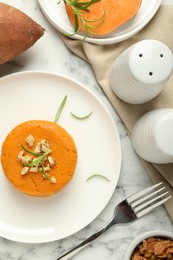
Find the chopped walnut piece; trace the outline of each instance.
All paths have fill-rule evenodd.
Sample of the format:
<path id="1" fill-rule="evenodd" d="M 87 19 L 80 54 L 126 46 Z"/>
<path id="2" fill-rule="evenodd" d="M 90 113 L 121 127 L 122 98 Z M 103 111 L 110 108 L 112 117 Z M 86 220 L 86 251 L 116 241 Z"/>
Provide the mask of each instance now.
<path id="1" fill-rule="evenodd" d="M 50 149 L 45 145 L 41 145 L 40 151 L 41 150 L 43 152 L 48 152 Z"/>
<path id="2" fill-rule="evenodd" d="M 30 167 L 23 167 L 21 173 L 21 175 L 24 175 L 28 172 L 29 168 Z"/>
<path id="3" fill-rule="evenodd" d="M 24 153 L 24 150 L 21 150 L 18 154 L 17 158 L 18 157 L 19 160 L 23 155 Z"/>
<path id="4" fill-rule="evenodd" d="M 50 148 L 50 146 L 48 142 L 44 139 L 42 141 L 41 139 L 41 143 L 40 141 L 41 145 L 45 145 L 46 147 Z"/>
<path id="5" fill-rule="evenodd" d="M 33 166 L 33 168 L 32 166 L 29 170 L 29 172 L 38 172 L 38 168 Z"/>
<path id="6" fill-rule="evenodd" d="M 22 151 L 20 151 L 17 157 L 22 163 L 24 165 L 28 163 L 29 162 L 31 162 L 32 158 L 32 156 L 28 155 L 23 156 L 25 155 L 23 155 L 24 153 L 23 149 Z"/>
<path id="7" fill-rule="evenodd" d="M 32 156 L 29 155 L 25 155 L 23 159 L 23 163 L 26 164 L 32 161 Z"/>
<path id="8" fill-rule="evenodd" d="M 48 163 L 45 168 L 44 166 L 44 170 L 45 172 L 50 171 L 50 165 Z"/>
<path id="9" fill-rule="evenodd" d="M 56 179 L 53 175 L 51 178 L 51 182 L 54 183 L 56 183 Z"/>
<path id="10" fill-rule="evenodd" d="M 55 164 L 55 161 L 53 157 L 52 156 L 48 156 L 48 160 L 51 167 L 52 166 Z"/>
<path id="11" fill-rule="evenodd" d="M 34 150 L 35 153 L 40 153 L 41 151 L 41 146 L 40 142 L 38 143 L 37 144 Z"/>
<path id="12" fill-rule="evenodd" d="M 24 140 L 28 143 L 29 147 L 32 147 L 34 143 L 34 138 L 31 134 Z"/>
<path id="13" fill-rule="evenodd" d="M 50 171 L 50 165 L 48 164 L 43 168 L 45 172 Z M 42 167 L 41 168 L 40 166 L 39 171 L 42 171 Z"/>
<path id="14" fill-rule="evenodd" d="M 23 163 L 24 158 L 23 153 L 24 155 L 24 150 L 23 150 L 19 152 L 17 158 Z"/>

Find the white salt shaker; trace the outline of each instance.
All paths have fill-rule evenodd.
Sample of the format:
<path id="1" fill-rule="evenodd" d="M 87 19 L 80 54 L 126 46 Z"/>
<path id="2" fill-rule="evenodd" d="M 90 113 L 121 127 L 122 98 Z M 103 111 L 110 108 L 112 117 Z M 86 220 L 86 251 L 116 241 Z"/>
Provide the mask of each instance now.
<path id="1" fill-rule="evenodd" d="M 119 98 L 128 103 L 135 104 L 141 104 L 149 101 L 158 95 L 162 91 L 170 76 L 173 70 L 173 57 L 172 53 L 168 47 L 160 41 L 147 39 L 139 42 L 133 45 L 124 51 L 114 62 L 110 70 L 109 77 L 109 84 L 113 91 Z"/>
<path id="2" fill-rule="evenodd" d="M 140 118 L 137 121 L 132 131 L 132 143 L 135 150 L 140 157 L 147 161 L 153 163 L 164 164 L 173 162 L 173 109 L 165 108 L 160 109 L 156 109 L 149 112 L 145 114 Z"/>

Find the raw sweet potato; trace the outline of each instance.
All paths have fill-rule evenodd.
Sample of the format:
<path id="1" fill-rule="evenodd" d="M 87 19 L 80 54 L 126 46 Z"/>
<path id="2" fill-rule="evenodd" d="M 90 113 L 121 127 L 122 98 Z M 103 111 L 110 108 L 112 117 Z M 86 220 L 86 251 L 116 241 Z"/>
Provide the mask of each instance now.
<path id="1" fill-rule="evenodd" d="M 73 177 L 77 161 L 77 151 L 73 139 L 67 131 L 55 122 L 40 120 L 30 120 L 17 125 L 7 136 L 2 146 L 1 163 L 5 175 L 14 186 L 20 191 L 28 195 L 35 196 L 49 196 L 61 190 Z M 46 152 L 46 148 L 51 152 L 44 157 L 44 169 L 45 175 L 42 168 L 42 164 L 38 164 L 38 168 L 32 164 L 38 162 L 39 158 L 43 158 L 43 157 L 36 156 L 25 151 L 24 148 L 28 150 L 36 153 L 36 150 L 40 152 Z M 23 170 L 27 168 L 27 173 Z"/>
<path id="2" fill-rule="evenodd" d="M 97 28 L 91 29 L 91 33 L 97 35 L 102 35 L 110 33 L 114 30 L 121 25 L 125 23 L 135 16 L 140 7 L 142 0 L 100 0 L 98 1 L 93 3 L 88 7 L 89 11 L 81 10 L 83 9 L 80 10 L 82 14 L 81 17 L 87 20 L 90 20 L 95 21 L 99 18 L 104 14 L 103 18 L 97 22 L 88 22 L 87 24 L 90 26 L 96 26 Z M 74 10 L 69 3 L 71 1 L 68 1 L 64 0 L 67 12 L 72 24 L 74 25 L 75 23 Z M 82 24 L 81 31 L 86 31 L 84 24 Z M 78 3 L 84 2 L 87 3 L 87 1 L 85 0 L 79 0 Z M 81 21 L 78 19 L 79 26 L 78 27 L 80 28 Z M 103 23 L 99 26 L 97 27 L 97 25 L 103 21 Z"/>
<path id="3" fill-rule="evenodd" d="M 24 13 L 19 10 L 18 9 L 4 3 L 0 3 L 0 64 L 2 64 L 14 58 L 22 53 L 31 47 L 44 33 L 44 29 L 38 24 L 34 21 L 28 16 Z"/>

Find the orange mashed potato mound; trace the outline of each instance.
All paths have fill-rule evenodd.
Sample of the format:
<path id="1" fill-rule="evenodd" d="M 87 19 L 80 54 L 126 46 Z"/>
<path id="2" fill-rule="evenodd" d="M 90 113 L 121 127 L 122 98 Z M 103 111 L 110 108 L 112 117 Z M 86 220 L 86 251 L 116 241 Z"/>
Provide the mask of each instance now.
<path id="1" fill-rule="evenodd" d="M 8 135 L 2 145 L 1 162 L 4 173 L 10 182 L 20 191 L 28 195 L 35 196 L 48 196 L 52 195 L 61 190 L 72 178 L 74 174 L 76 166 L 77 160 L 77 150 L 73 139 L 67 131 L 56 123 L 54 122 L 39 120 L 33 120 L 24 122 L 16 126 Z M 49 179 L 45 178 L 43 171 L 33 172 L 28 171 L 27 173 L 22 175 L 21 172 L 24 167 L 18 157 L 19 153 L 23 150 L 22 145 L 27 149 L 34 152 L 35 145 L 39 143 L 44 138 L 50 146 L 51 151 L 50 155 L 53 159 L 55 163 L 46 174 L 48 173 Z M 26 141 L 26 138 L 31 134 L 34 138 L 34 143 L 33 147 L 29 147 L 29 145 Z M 51 183 L 50 178 L 54 178 L 55 181 Z M 25 154 L 27 154 L 25 150 Z"/>

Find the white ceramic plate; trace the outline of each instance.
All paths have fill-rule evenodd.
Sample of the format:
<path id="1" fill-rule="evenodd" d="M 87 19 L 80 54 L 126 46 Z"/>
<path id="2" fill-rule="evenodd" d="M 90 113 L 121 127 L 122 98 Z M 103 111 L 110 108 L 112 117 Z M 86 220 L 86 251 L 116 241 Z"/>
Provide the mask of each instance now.
<path id="1" fill-rule="evenodd" d="M 58 108 L 64 96 L 67 95 L 67 101 L 58 123 L 67 130 L 74 137 L 78 152 L 78 162 L 74 177 L 70 183 L 60 192 L 50 197 L 44 198 L 31 197 L 21 193 L 11 185 L 4 175 L 0 167 L 0 236 L 16 241 L 33 243 L 53 241 L 64 238 L 82 229 L 97 217 L 105 207 L 110 199 L 116 187 L 120 172 L 121 158 L 121 150 L 119 137 L 116 126 L 104 105 L 89 91 L 78 83 L 67 78 L 52 73 L 37 71 L 33 72 L 29 71 L 9 75 L 0 79 L 0 146 L 7 134 L 18 124 L 24 121 L 35 119 L 41 119 L 53 121 Z M 81 116 L 93 111 L 92 115 L 88 119 L 82 120 L 75 119 L 70 115 L 70 111 Z M 100 178 L 94 178 L 87 182 L 86 179 L 94 173 L 99 173 L 106 176 L 110 181 Z"/>
<path id="2" fill-rule="evenodd" d="M 147 25 L 147 24 L 153 17 L 157 11 L 161 4 L 161 0 L 143 0 L 140 8 L 138 12 L 135 17 L 126 23 L 110 34 L 105 36 L 99 37 L 91 37 L 93 38 L 88 37 L 84 40 L 91 43 L 103 45 L 116 43 L 122 41 L 131 37 L 137 33 Z M 57 29 L 62 33 L 68 34 L 68 35 L 73 33 L 73 28 L 70 22 L 65 9 L 63 0 L 61 0 L 61 4 L 57 4 L 58 0 L 37 0 L 44 14 L 53 26 Z M 71 38 L 78 39 L 83 39 L 83 35 L 77 34 Z"/>

